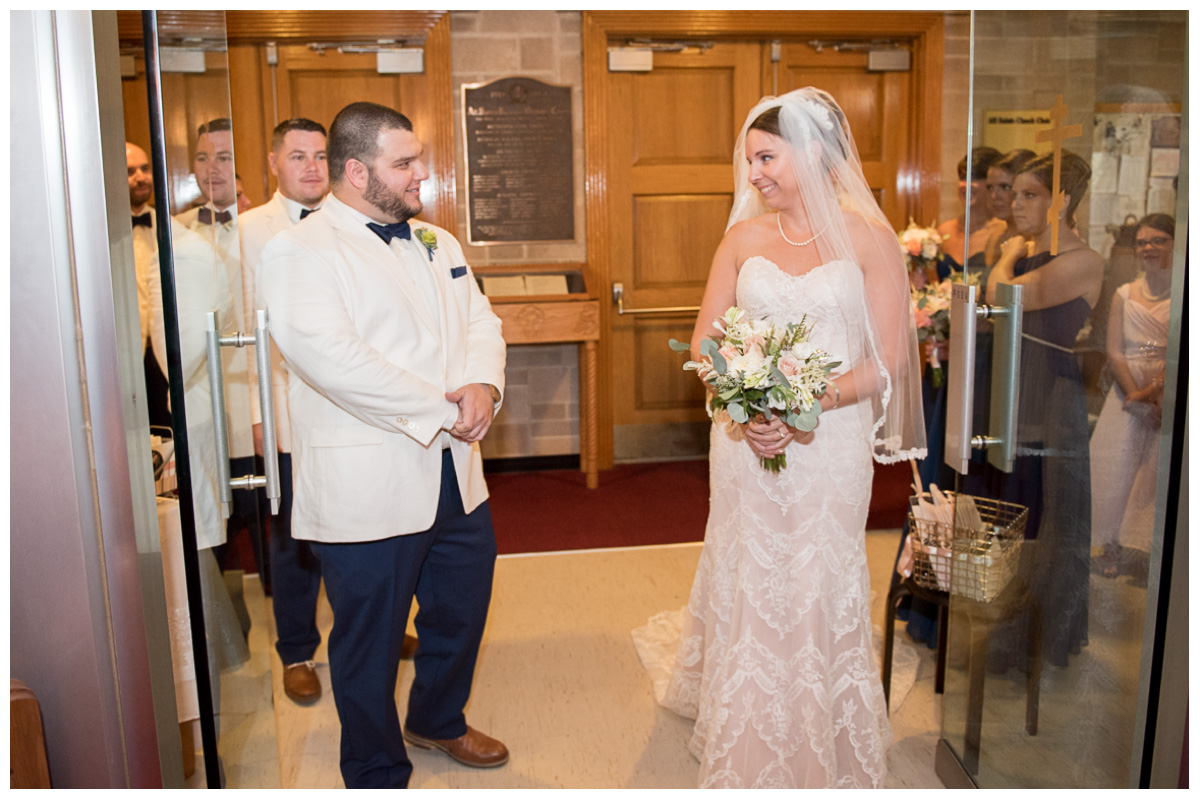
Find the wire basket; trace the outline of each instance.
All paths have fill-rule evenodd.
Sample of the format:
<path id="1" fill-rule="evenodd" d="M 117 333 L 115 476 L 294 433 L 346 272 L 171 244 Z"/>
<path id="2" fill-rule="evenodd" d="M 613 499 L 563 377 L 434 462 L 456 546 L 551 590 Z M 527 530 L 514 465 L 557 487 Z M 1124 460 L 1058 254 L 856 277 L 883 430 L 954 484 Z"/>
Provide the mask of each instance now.
<path id="1" fill-rule="evenodd" d="M 913 558 L 913 580 L 919 586 L 986 603 L 992 601 L 1002 593 L 1017 570 L 1029 510 L 1022 505 L 965 495 L 973 500 L 982 524 L 977 528 L 964 525 L 953 526 L 918 519 L 911 510 L 917 505 L 918 497 L 910 498 L 909 524 Z M 954 492 L 943 492 L 948 499 L 954 500 Z M 920 496 L 932 503 L 930 495 L 925 493 Z"/>

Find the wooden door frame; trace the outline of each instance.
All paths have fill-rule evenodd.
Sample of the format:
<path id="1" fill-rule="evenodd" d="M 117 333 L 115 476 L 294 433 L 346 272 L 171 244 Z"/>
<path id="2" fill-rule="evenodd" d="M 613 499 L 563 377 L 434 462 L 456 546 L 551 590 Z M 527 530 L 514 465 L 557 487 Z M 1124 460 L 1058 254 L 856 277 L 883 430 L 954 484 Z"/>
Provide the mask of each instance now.
<path id="1" fill-rule="evenodd" d="M 911 39 L 914 74 L 912 100 L 915 107 L 907 162 L 916 166 L 909 178 L 916 186 L 917 207 L 912 210 L 916 219 L 936 217 L 940 199 L 940 177 L 944 12 L 674 11 L 583 11 L 582 32 L 585 139 L 585 195 L 589 286 L 606 301 L 600 303 L 602 336 L 599 345 L 598 423 L 600 432 L 598 454 L 601 469 L 613 464 L 613 419 L 611 345 L 608 335 L 614 311 L 606 296 L 611 282 L 609 204 L 606 179 L 614 165 L 607 144 L 610 134 L 605 119 L 607 104 L 607 50 L 610 37 L 735 40 L 791 38 L 797 36 L 858 39 L 875 37 Z"/>
<path id="2" fill-rule="evenodd" d="M 414 99 L 417 106 L 399 110 L 414 118 L 428 120 L 430 160 L 428 166 L 433 177 L 436 212 L 422 218 L 457 234 L 454 96 L 451 57 L 450 11 L 293 11 L 233 10 L 229 11 L 158 11 L 160 25 L 174 31 L 213 24 L 214 15 L 223 14 L 230 59 L 239 59 L 239 68 L 246 72 L 247 84 L 264 87 L 268 75 L 265 52 L 248 58 L 237 52 L 239 45 L 292 44 L 387 38 L 421 43 L 424 50 L 424 73 L 414 78 L 424 83 Z M 264 107 L 264 100 L 260 97 L 242 103 L 241 114 L 255 118 L 264 128 L 262 140 L 251 141 L 238 134 L 235 118 L 236 153 L 246 153 L 245 163 L 257 171 L 253 177 L 243 173 L 244 181 L 257 180 L 266 169 L 267 141 L 274 126 L 263 112 L 254 111 L 250 106 Z M 123 44 L 142 44 L 140 11 L 117 11 L 118 35 Z M 231 111 L 238 102 L 231 99 Z"/>

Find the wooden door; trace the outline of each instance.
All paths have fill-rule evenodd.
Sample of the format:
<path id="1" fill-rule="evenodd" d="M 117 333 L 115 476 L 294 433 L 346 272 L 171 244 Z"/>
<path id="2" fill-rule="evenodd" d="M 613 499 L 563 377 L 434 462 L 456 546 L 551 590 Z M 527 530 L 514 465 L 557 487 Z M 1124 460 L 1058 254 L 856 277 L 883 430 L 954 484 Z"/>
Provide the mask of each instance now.
<path id="1" fill-rule="evenodd" d="M 911 148 L 914 117 L 910 94 L 910 72 L 872 72 L 867 70 L 868 54 L 864 51 L 838 51 L 828 48 L 819 51 L 807 44 L 795 43 L 782 46 L 782 59 L 778 66 L 778 90 L 780 94 L 810 85 L 826 91 L 835 98 L 845 113 L 858 149 L 865 177 L 881 208 L 895 229 L 899 230 L 906 226 L 917 200 L 913 182 L 906 180 L 912 166 Z"/>
<path id="2" fill-rule="evenodd" d="M 891 219 L 899 228 L 909 213 L 922 220 L 937 213 L 940 177 L 944 12 L 740 11 L 584 11 L 582 22 L 586 138 L 588 280 L 594 290 L 606 294 L 614 282 L 628 283 L 634 269 L 635 207 L 646 213 L 651 198 L 664 207 L 704 174 L 724 172 L 725 187 L 700 193 L 732 192 L 732 158 L 691 158 L 695 176 L 676 176 L 678 183 L 653 196 L 644 189 L 653 170 L 642 167 L 633 111 L 626 110 L 638 81 L 652 76 L 610 72 L 609 47 L 635 45 L 639 41 L 670 42 L 716 40 L 753 44 L 724 44 L 710 52 L 718 56 L 736 47 L 760 63 L 760 78 L 731 114 L 718 107 L 713 96 L 688 96 L 700 87 L 682 87 L 679 94 L 667 94 L 660 105 L 637 113 L 637 125 L 668 128 L 681 139 L 674 158 L 693 151 L 687 137 L 699 135 L 682 117 L 682 108 L 703 104 L 703 125 L 716 129 L 715 118 L 724 120 L 727 147 L 732 148 L 738 125 L 759 96 L 786 90 L 789 80 L 819 83 L 833 76 L 791 75 L 770 62 L 770 41 L 902 39 L 911 47 L 913 70 L 904 80 L 911 127 L 899 132 L 906 140 L 897 170 L 908 170 L 898 178 L 877 175 L 872 180 Z M 628 458 L 661 458 L 680 454 L 679 441 L 695 446 L 691 430 L 704 421 L 695 385 L 679 381 L 678 360 L 662 354 L 667 368 L 658 370 L 650 361 L 651 347 L 633 348 L 638 334 L 657 347 L 668 338 L 687 336 L 693 320 L 664 317 L 657 321 L 619 316 L 611 305 L 603 304 L 600 355 L 599 457 L 601 469 Z M 672 267 L 688 277 L 673 290 L 661 279 L 627 286 L 626 303 L 631 308 L 654 300 L 670 306 L 699 304 L 703 279 L 725 219 L 711 207 L 702 223 L 699 209 L 680 226 L 687 234 L 658 230 L 654 235 Z M 897 211 L 890 195 L 905 197 L 896 184 L 911 192 L 912 211 Z M 870 128 L 862 109 L 851 102 L 853 131 Z M 658 438 L 658 449 L 630 453 L 630 442 Z M 771 78 L 774 65 L 783 72 L 777 90 Z M 665 433 L 672 425 L 685 431 L 683 437 Z M 665 65 L 676 57 L 656 56 L 656 64 Z M 688 251 L 681 259 L 671 254 L 672 248 Z M 860 69 L 867 81 L 877 78 Z M 708 451 L 702 441 L 697 455 Z"/>
<path id="3" fill-rule="evenodd" d="M 421 189 L 425 209 L 420 218 L 454 231 L 457 227 L 453 200 L 454 164 L 453 135 L 447 123 L 450 117 L 449 97 L 442 97 L 428 91 L 428 74 L 383 74 L 378 71 L 376 54 L 370 53 L 341 53 L 332 48 L 320 53 L 302 44 L 278 45 L 278 64 L 271 65 L 266 62 L 266 47 L 261 45 L 264 115 L 267 139 L 278 121 L 295 117 L 307 117 L 329 127 L 338 111 L 352 102 L 368 101 L 392 107 L 407 115 L 413 123 L 415 132 L 425 146 L 426 163 L 432 176 Z M 275 189 L 274 176 L 267 176 L 268 197 Z"/>
<path id="4" fill-rule="evenodd" d="M 721 239 L 732 202 L 732 159 L 734 142 L 745 116 L 760 97 L 761 46 L 753 43 L 718 44 L 706 52 L 655 53 L 653 71 L 610 73 L 605 121 L 609 159 L 611 282 L 623 284 L 625 306 L 632 308 L 694 306 L 700 303 L 713 254 Z M 697 445 L 671 426 L 677 422 L 706 423 L 702 387 L 692 373 L 682 372 L 683 357 L 668 348 L 669 338 L 689 340 L 696 314 L 686 313 L 612 316 L 610 358 L 616 459 L 676 455 Z M 706 451 L 706 433 L 699 424 L 700 452 Z"/>

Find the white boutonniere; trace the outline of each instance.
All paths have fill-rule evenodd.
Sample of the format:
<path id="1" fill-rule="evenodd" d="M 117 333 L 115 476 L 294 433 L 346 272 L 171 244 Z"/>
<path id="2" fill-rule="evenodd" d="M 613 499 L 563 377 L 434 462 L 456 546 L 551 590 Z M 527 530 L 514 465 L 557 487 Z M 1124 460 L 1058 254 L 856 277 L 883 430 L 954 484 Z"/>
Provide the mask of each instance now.
<path id="1" fill-rule="evenodd" d="M 431 262 L 438 245 L 436 233 L 432 229 L 426 228 L 415 230 L 415 238 L 426 248 Z"/>

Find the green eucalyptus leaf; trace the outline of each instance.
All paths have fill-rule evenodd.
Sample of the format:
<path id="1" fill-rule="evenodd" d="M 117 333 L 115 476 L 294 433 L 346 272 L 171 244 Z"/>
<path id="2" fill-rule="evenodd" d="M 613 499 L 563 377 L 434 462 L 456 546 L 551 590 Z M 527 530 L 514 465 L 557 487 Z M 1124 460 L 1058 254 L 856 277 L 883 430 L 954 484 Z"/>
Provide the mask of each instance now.
<path id="1" fill-rule="evenodd" d="M 677 352 L 686 352 L 690 350 L 690 344 L 688 343 L 680 342 L 673 338 L 670 338 L 669 345 L 671 349 Z"/>
<path id="2" fill-rule="evenodd" d="M 728 365 L 724 356 L 723 356 L 715 346 L 709 356 L 715 370 L 724 376 L 728 371 Z"/>
<path id="3" fill-rule="evenodd" d="M 816 426 L 818 421 L 820 405 L 815 403 L 811 409 L 801 411 L 797 414 L 798 422 L 793 427 L 806 432 L 812 431 Z"/>

